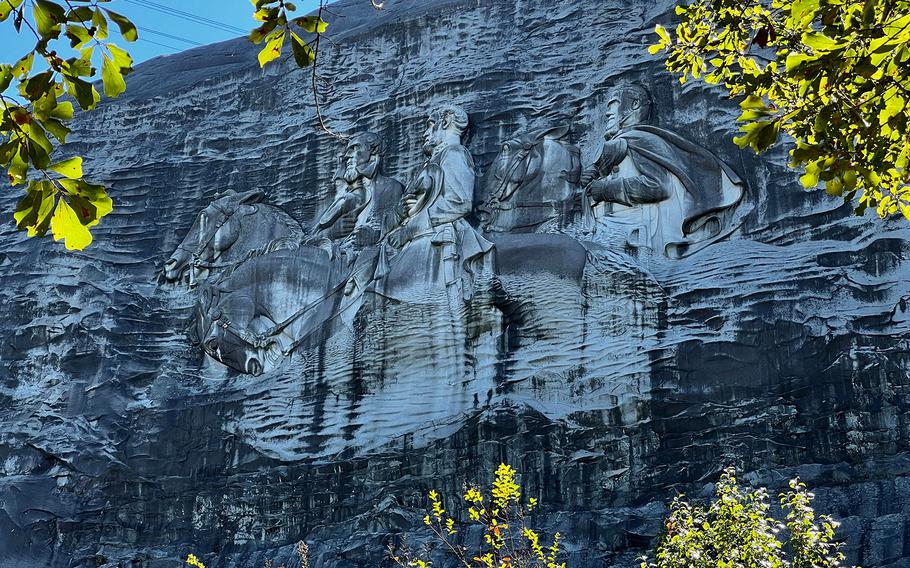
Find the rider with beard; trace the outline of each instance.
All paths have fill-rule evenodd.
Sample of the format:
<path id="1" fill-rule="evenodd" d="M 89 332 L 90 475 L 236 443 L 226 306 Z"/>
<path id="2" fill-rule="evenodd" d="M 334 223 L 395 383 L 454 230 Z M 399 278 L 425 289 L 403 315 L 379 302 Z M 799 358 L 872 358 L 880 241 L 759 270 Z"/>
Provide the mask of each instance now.
<path id="1" fill-rule="evenodd" d="M 473 279 L 482 268 L 487 254 L 494 247 L 468 223 L 467 218 L 472 212 L 475 178 L 473 158 L 462 142 L 470 120 L 464 110 L 451 105 L 445 105 L 432 112 L 428 118 L 423 149 L 427 159 L 411 183 L 401 204 L 402 219 L 398 228 L 388 235 L 386 253 L 382 258 L 389 263 L 377 269 L 376 291 L 385 296 L 397 299 L 411 299 L 414 289 L 443 290 L 467 302 L 473 294 Z"/>

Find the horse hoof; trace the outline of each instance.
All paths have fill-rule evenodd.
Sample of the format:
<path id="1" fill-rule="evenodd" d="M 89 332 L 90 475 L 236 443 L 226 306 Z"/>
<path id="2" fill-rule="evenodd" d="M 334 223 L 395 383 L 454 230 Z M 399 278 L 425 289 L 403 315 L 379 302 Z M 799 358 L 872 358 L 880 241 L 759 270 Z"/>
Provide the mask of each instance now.
<path id="1" fill-rule="evenodd" d="M 263 372 L 263 367 L 261 363 L 258 359 L 252 357 L 247 361 L 246 368 L 246 373 L 255 376 L 260 376 Z"/>

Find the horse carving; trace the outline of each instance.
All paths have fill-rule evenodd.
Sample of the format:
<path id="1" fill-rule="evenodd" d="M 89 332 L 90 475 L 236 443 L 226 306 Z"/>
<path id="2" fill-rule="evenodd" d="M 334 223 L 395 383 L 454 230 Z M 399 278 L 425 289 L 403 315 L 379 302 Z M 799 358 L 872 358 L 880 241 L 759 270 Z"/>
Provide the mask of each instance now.
<path id="1" fill-rule="evenodd" d="M 240 265 L 227 276 L 208 283 L 203 289 L 198 301 L 195 323 L 197 336 L 208 355 L 231 368 L 250 375 L 259 375 L 306 342 L 326 339 L 320 332 L 325 331 L 337 312 L 347 278 L 344 262 L 319 246 L 302 245 L 294 249 L 280 250 L 250 259 Z"/>
<path id="2" fill-rule="evenodd" d="M 579 149 L 568 142 L 569 127 L 543 128 L 520 134 L 506 141 L 487 173 L 483 182 L 480 211 L 483 230 L 494 233 L 534 233 L 545 223 L 555 220 L 562 226 L 571 222 L 580 207 L 578 196 L 581 165 Z"/>
<path id="3" fill-rule="evenodd" d="M 284 248 L 295 248 L 303 239 L 305 233 L 300 223 L 280 208 L 262 202 L 263 192 L 251 191 L 240 193 L 229 190 L 217 198 L 199 213 L 186 236 L 164 265 L 164 280 L 172 282 L 184 280 L 193 288 L 200 282 L 226 269 L 234 268 L 256 254 L 263 254 Z"/>

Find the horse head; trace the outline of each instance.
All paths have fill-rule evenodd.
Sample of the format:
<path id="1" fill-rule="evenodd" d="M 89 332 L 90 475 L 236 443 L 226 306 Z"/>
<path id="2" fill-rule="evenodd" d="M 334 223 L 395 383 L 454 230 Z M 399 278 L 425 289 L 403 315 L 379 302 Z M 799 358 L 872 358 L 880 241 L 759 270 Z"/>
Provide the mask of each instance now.
<path id="1" fill-rule="evenodd" d="M 532 231 L 541 224 L 557 215 L 557 210 L 553 205 L 572 199 L 576 191 L 581 169 L 579 150 L 568 142 L 569 127 L 562 126 L 529 130 L 506 141 L 487 173 L 483 185 L 485 199 L 481 209 L 486 215 L 484 222 L 486 228 L 495 231 Z"/>
<path id="2" fill-rule="evenodd" d="M 180 280 L 188 273 L 190 286 L 195 286 L 196 282 L 207 277 L 212 264 L 218 261 L 237 241 L 240 235 L 244 218 L 257 212 L 256 204 L 263 200 L 263 193 L 257 190 L 240 193 L 230 190 L 218 197 L 198 214 L 191 228 L 185 238 L 166 262 L 164 268 L 164 279 L 173 282 Z"/>

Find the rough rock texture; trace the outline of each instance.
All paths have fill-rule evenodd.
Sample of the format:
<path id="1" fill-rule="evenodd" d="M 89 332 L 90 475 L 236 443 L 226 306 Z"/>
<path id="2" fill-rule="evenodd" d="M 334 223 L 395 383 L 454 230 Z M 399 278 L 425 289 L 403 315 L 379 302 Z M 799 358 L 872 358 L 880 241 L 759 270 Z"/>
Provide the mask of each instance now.
<path id="1" fill-rule="evenodd" d="M 376 566 L 391 536 L 418 526 L 424 493 L 432 486 L 451 497 L 504 459 L 522 470 L 524 491 L 544 503 L 537 524 L 570 536 L 571 566 L 628 566 L 657 533 L 665 504 L 677 490 L 701 494 L 726 464 L 736 465 L 751 482 L 780 487 L 796 473 L 817 489 L 819 508 L 841 519 L 851 561 L 867 566 L 910 566 L 910 392 L 907 301 L 910 291 L 907 223 L 854 218 L 838 200 L 800 191 L 781 151 L 758 160 L 729 143 L 736 106 L 698 86 L 678 86 L 646 52 L 654 24 L 672 19 L 672 1 L 600 0 L 389 0 L 379 15 L 363 0 L 345 0 L 334 5 L 333 40 L 324 54 L 325 111 L 338 131 L 375 130 L 389 141 L 388 173 L 404 181 L 419 163 L 424 116 L 436 103 L 453 102 L 469 110 L 474 128 L 468 146 L 482 172 L 509 134 L 537 120 L 572 121 L 574 137 L 589 164 L 601 138 L 606 87 L 622 80 L 642 81 L 655 94 L 656 123 L 716 152 L 748 181 L 751 208 L 740 235 L 655 270 L 651 281 L 615 275 L 584 292 L 599 301 L 598 329 L 581 329 L 564 282 L 528 277 L 515 284 L 543 307 L 536 322 L 550 334 L 527 329 L 511 338 L 519 355 L 503 368 L 491 352 L 466 382 L 451 381 L 444 357 L 425 363 L 437 347 L 422 309 L 399 315 L 413 326 L 376 331 L 417 336 L 417 349 L 401 354 L 396 371 L 378 375 L 332 374 L 346 350 L 329 344 L 317 357 L 296 356 L 261 378 L 234 373 L 209 360 L 187 339 L 194 298 L 183 287 L 159 284 L 161 266 L 215 191 L 260 189 L 305 225 L 328 203 L 340 143 L 314 130 L 308 75 L 287 65 L 260 72 L 252 48 L 242 39 L 150 61 L 131 74 L 129 93 L 78 119 L 73 150 L 88 156 L 87 170 L 109 182 L 117 205 L 85 253 L 69 254 L 45 241 L 29 241 L 6 224 L 0 237 L 0 323 L 0 566 L 175 566 L 192 550 L 214 566 L 257 567 L 267 558 L 292 562 L 292 544 L 302 538 L 311 544 L 314 566 Z M 595 361 L 595 371 L 575 375 L 579 362 Z"/>

